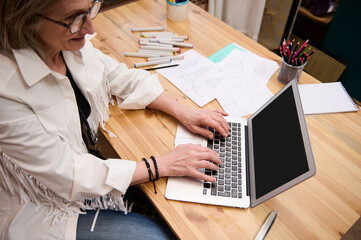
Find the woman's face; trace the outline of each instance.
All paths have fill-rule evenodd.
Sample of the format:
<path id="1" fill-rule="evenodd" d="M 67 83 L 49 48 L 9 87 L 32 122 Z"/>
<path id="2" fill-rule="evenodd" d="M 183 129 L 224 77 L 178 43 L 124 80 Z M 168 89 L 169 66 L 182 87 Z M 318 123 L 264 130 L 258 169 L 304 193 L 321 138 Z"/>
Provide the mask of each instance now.
<path id="1" fill-rule="evenodd" d="M 86 34 L 92 34 L 95 32 L 95 28 L 93 24 L 89 14 L 87 14 L 86 20 L 82 28 L 78 33 L 72 34 L 69 29 L 63 26 L 57 24 L 49 20 L 43 19 L 43 23 L 40 28 L 38 32 L 44 46 L 48 54 L 52 54 L 57 53 L 63 50 L 71 51 L 75 51 L 80 49 L 84 46 L 85 42 L 85 38 L 84 38 Z M 54 10 L 43 15 L 44 16 L 54 20 L 62 22 L 68 24 L 77 16 L 83 13 L 87 13 L 92 5 L 93 0 L 60 0 Z"/>

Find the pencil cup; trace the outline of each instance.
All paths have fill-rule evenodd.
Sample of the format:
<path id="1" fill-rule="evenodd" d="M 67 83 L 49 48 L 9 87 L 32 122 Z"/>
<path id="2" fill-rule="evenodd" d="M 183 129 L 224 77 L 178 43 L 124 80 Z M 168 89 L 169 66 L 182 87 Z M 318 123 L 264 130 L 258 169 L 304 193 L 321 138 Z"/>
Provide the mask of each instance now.
<path id="1" fill-rule="evenodd" d="M 179 1 L 173 0 L 167 0 L 167 18 L 172 21 L 183 21 L 187 19 L 188 17 L 188 10 L 189 0 L 182 1 L 180 0 Z"/>
<path id="2" fill-rule="evenodd" d="M 294 66 L 285 62 L 283 58 L 282 57 L 282 62 L 279 73 L 277 78 L 281 83 L 286 84 L 293 80 L 294 78 L 298 82 L 302 72 L 307 62 L 306 62 L 302 65 L 298 66 Z"/>

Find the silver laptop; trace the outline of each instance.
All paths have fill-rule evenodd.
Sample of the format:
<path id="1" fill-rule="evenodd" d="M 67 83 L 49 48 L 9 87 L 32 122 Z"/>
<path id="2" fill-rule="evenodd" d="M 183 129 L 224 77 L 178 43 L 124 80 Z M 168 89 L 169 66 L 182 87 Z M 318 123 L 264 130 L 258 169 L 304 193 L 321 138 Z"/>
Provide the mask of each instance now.
<path id="1" fill-rule="evenodd" d="M 231 117 L 226 117 L 231 129 L 231 135 L 225 139 L 213 129 L 216 139 L 208 140 L 198 135 L 191 133 L 181 125 L 178 127 L 175 145 L 187 143 L 194 143 L 209 147 L 219 153 L 222 163 L 217 171 L 212 171 L 208 169 L 199 169 L 205 173 L 216 178 L 216 183 L 205 182 L 191 177 L 169 177 L 165 195 L 167 199 L 243 208 L 253 207 L 265 201 L 314 175 L 316 170 L 304 115 L 296 81 L 291 81 L 248 119 L 235 119 Z"/>

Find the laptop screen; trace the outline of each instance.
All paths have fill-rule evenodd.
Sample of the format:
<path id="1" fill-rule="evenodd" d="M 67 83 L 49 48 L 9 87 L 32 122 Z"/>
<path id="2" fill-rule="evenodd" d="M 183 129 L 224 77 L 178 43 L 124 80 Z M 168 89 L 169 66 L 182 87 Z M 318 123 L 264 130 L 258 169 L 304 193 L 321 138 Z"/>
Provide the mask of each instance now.
<path id="1" fill-rule="evenodd" d="M 263 201 L 279 193 L 303 180 L 304 177 L 310 173 L 310 167 L 314 171 L 312 154 L 303 113 L 298 107 L 302 107 L 299 102 L 297 106 L 294 88 L 290 85 L 279 94 L 269 101 L 265 107 L 251 117 L 252 151 L 250 158 L 253 173 L 251 182 L 254 190 L 251 196 L 256 200 L 261 199 Z"/>

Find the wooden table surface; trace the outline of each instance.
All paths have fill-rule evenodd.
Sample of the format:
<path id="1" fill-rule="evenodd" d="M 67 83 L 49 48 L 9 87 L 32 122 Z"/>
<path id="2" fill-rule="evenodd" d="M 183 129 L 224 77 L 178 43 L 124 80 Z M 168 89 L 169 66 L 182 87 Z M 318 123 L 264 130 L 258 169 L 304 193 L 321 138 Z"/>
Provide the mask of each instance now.
<path id="1" fill-rule="evenodd" d="M 361 215 L 361 110 L 359 112 L 331 114 L 306 117 L 317 170 L 316 175 L 302 183 L 253 208 L 243 209 L 215 206 L 167 200 L 164 196 L 167 178 L 157 181 L 158 194 L 154 194 L 151 183 L 142 184 L 142 188 L 180 239 L 253 239 L 272 210 L 276 210 L 280 213 L 266 239 L 339 239 Z M 281 63 L 280 57 L 191 3 L 189 5 L 189 18 L 182 22 L 173 22 L 166 19 L 166 0 L 139 0 L 102 13 L 94 21 L 98 34 L 92 41 L 94 45 L 105 53 L 132 67 L 134 63 L 144 61 L 144 59 L 124 57 L 123 52 L 135 52 L 138 48 L 139 33 L 131 33 L 131 27 L 155 26 L 165 26 L 167 31 L 190 36 L 189 42 L 194 44 L 194 49 L 207 58 L 230 43 L 234 42 L 261 56 Z M 161 112 L 148 110 L 121 110 L 111 105 L 111 116 L 105 127 L 117 134 L 118 138 L 107 138 L 122 159 L 140 160 L 144 156 L 157 156 L 166 154 L 174 148 L 174 141 L 177 123 L 175 119 Z M 158 76 L 166 92 L 181 102 L 192 107 L 198 107 L 167 80 L 160 75 Z M 267 85 L 274 94 L 283 86 L 277 80 L 277 71 Z M 303 73 L 299 84 L 319 82 L 307 73 Z M 207 108 L 221 108 L 216 100 L 205 106 Z"/>

